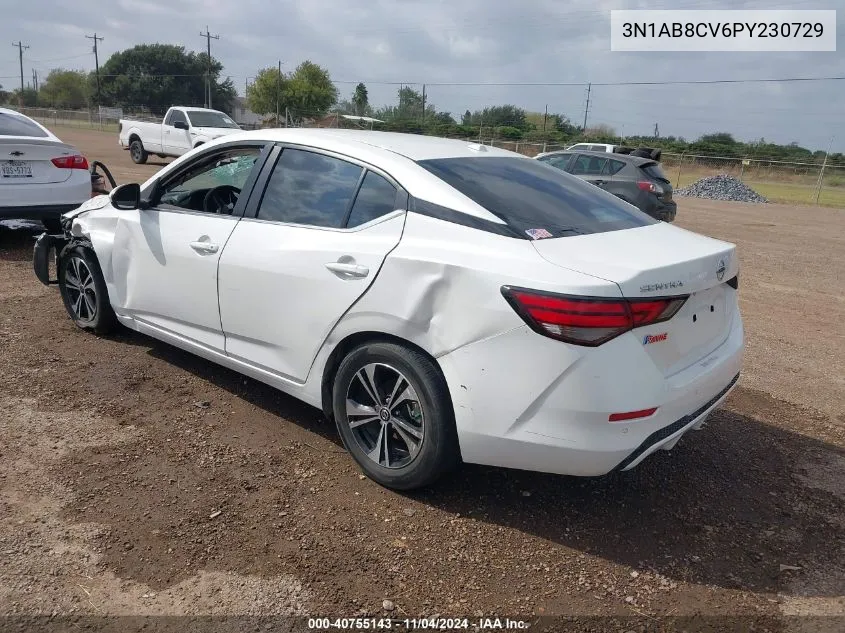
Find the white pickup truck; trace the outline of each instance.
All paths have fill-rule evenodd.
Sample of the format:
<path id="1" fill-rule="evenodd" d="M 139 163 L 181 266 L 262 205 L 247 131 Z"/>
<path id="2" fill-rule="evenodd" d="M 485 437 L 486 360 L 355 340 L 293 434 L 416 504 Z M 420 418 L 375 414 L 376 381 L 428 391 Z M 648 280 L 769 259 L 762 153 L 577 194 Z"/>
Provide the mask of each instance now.
<path id="1" fill-rule="evenodd" d="M 130 119 L 120 119 L 119 124 L 119 142 L 122 147 L 129 150 L 132 161 L 137 164 L 146 163 L 149 153 L 160 157 L 179 156 L 202 144 L 222 136 L 238 132 L 242 129 L 226 114 L 217 110 L 174 106 L 168 110 L 162 122 L 148 122 Z"/>

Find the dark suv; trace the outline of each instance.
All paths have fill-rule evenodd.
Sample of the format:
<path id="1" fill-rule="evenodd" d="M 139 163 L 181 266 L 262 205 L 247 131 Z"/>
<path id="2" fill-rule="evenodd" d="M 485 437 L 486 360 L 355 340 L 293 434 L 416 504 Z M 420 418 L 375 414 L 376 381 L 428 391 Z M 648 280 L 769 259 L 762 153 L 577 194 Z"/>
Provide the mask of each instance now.
<path id="1" fill-rule="evenodd" d="M 673 187 L 656 160 L 629 155 L 588 151 L 559 151 L 538 155 L 536 159 L 581 178 L 606 190 L 658 220 L 672 222 L 676 215 L 676 204 L 672 198 Z"/>

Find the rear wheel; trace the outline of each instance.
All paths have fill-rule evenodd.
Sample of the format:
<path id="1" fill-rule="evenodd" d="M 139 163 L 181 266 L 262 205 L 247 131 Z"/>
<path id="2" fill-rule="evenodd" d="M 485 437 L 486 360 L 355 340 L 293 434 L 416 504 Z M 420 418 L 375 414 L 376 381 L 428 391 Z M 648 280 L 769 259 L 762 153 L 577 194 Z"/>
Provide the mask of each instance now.
<path id="1" fill-rule="evenodd" d="M 129 150 L 132 161 L 137 164 L 143 164 L 147 162 L 148 154 L 145 149 L 141 140 L 136 138 L 130 143 Z"/>
<path id="2" fill-rule="evenodd" d="M 432 483 L 459 462 L 459 452 L 451 402 L 445 380 L 433 361 L 418 351 L 392 343 L 373 343 L 358 347 L 348 354 L 339 367 L 333 387 L 333 409 L 337 427 L 345 446 L 370 478 L 386 487 L 403 490 L 419 488 Z"/>
<path id="3" fill-rule="evenodd" d="M 65 248 L 60 255 L 58 265 L 58 276 L 60 292 L 66 309 L 71 318 L 78 327 L 101 334 L 107 334 L 116 328 L 117 320 L 110 304 L 106 286 L 99 264 L 93 251 L 81 245 L 73 245 Z"/>

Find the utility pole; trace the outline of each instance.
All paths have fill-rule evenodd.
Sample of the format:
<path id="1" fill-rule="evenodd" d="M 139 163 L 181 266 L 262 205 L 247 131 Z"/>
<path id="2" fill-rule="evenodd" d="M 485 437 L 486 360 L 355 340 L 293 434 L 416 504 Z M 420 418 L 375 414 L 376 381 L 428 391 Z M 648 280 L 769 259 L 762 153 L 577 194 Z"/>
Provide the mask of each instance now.
<path id="1" fill-rule="evenodd" d="M 427 85 L 423 84 L 422 95 L 422 119 L 423 123 L 425 121 L 426 111 L 426 86 Z"/>
<path id="2" fill-rule="evenodd" d="M 659 130 L 658 123 L 655 123 L 654 130 L 654 138 L 659 138 Z"/>
<path id="3" fill-rule="evenodd" d="M 98 57 L 98 42 L 103 40 L 104 38 L 97 36 L 96 31 L 93 36 L 84 36 L 88 39 L 93 40 L 93 52 L 95 56 L 95 72 L 96 76 L 97 98 L 97 106 L 101 106 L 101 92 Z"/>
<path id="4" fill-rule="evenodd" d="M 543 124 L 543 132 L 547 131 L 546 130 L 548 115 L 548 105 L 546 104 L 545 108 Z"/>
<path id="5" fill-rule="evenodd" d="M 212 108 L 212 96 L 211 73 L 211 65 L 212 63 L 210 43 L 211 39 L 219 40 L 219 35 L 211 35 L 207 25 L 205 33 L 200 33 L 201 36 L 206 38 L 207 42 L 207 63 L 206 86 L 207 95 L 205 107 Z"/>
<path id="6" fill-rule="evenodd" d="M 33 68 L 32 70 L 33 76 L 33 87 L 37 93 L 38 89 L 38 79 L 37 70 Z"/>
<path id="7" fill-rule="evenodd" d="M 822 167 L 821 168 L 819 178 L 817 184 L 815 199 L 815 203 L 818 204 L 819 199 L 821 190 L 823 183 L 824 171 L 825 171 L 828 158 L 834 139 L 832 136 L 826 151 Z"/>
<path id="8" fill-rule="evenodd" d="M 20 107 L 24 107 L 24 85 L 23 62 L 23 50 L 29 49 L 29 45 L 23 45 L 21 41 L 17 43 L 13 43 L 12 45 L 18 48 L 19 52 L 20 70 L 20 88 L 19 103 Z"/>
<path id="9" fill-rule="evenodd" d="M 280 107 L 281 79 L 281 59 L 278 62 L 278 72 L 276 86 L 276 127 L 282 127 L 279 125 Z M 287 127 L 287 120 L 288 116 L 287 107 L 285 112 L 286 118 L 285 127 Z"/>
<path id="10" fill-rule="evenodd" d="M 591 83 L 588 83 L 588 87 L 587 91 L 586 102 L 584 117 L 584 121 L 582 129 L 582 135 L 586 131 L 588 111 L 589 111 L 590 98 L 591 88 Z"/>

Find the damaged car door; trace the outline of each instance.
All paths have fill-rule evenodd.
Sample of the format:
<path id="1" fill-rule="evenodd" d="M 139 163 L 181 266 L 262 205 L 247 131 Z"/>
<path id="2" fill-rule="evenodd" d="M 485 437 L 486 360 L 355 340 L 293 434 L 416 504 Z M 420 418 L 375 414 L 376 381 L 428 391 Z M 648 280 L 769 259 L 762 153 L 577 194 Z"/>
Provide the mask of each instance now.
<path id="1" fill-rule="evenodd" d="M 216 146 L 190 160 L 181 168 L 148 187 L 143 194 L 150 197 L 141 209 L 121 213 L 115 231 L 112 266 L 115 280 L 112 302 L 119 313 L 133 318 L 138 324 L 189 343 L 222 352 L 224 348 L 217 293 L 217 271 L 220 255 L 239 218 L 252 184 L 257 162 L 263 158 L 263 143 Z"/>

